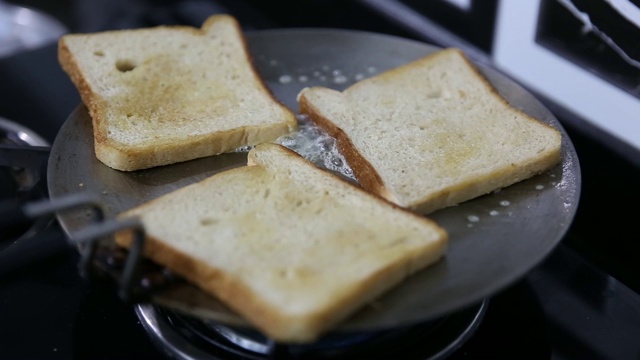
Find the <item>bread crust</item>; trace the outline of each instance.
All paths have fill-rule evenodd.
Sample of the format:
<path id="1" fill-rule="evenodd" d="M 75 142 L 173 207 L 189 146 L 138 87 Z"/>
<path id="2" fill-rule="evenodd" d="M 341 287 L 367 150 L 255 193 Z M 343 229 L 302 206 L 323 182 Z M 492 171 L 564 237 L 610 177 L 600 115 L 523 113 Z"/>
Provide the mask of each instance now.
<path id="1" fill-rule="evenodd" d="M 152 259 L 157 263 L 168 268 L 220 300 L 243 317 L 270 339 L 284 343 L 310 343 L 318 340 L 320 336 L 363 306 L 377 298 L 390 288 L 400 283 L 408 276 L 427 265 L 433 263 L 443 256 L 446 248 L 442 243 L 431 243 L 427 251 L 428 255 L 418 259 L 409 259 L 388 265 L 352 288 L 346 296 L 342 296 L 341 300 L 312 314 L 306 314 L 302 317 L 289 316 L 261 299 L 260 295 L 254 292 L 240 280 L 226 272 L 185 254 L 154 237 L 146 237 L 144 256 Z M 131 236 L 121 232 L 115 235 L 117 244 L 127 249 L 131 246 Z"/>
<path id="2" fill-rule="evenodd" d="M 224 131 L 213 131 L 203 135 L 181 139 L 164 138 L 149 144 L 125 144 L 110 136 L 111 125 L 107 113 L 110 100 L 94 88 L 84 67 L 70 48 L 69 41 L 75 37 L 91 36 L 93 34 L 71 34 L 61 37 L 58 43 L 58 60 L 62 68 L 66 72 L 77 89 L 83 103 L 86 107 L 92 120 L 95 152 L 97 158 L 108 166 L 121 171 L 131 171 L 169 164 L 218 154 L 232 150 L 241 146 L 252 145 L 266 141 L 270 141 L 297 128 L 296 116 L 270 90 L 256 69 L 240 25 L 235 18 L 228 15 L 215 15 L 208 18 L 199 29 L 186 26 L 160 26 L 153 28 L 107 31 L 99 34 L 105 36 L 113 34 L 144 32 L 148 33 L 157 30 L 167 30 L 179 32 L 187 32 L 204 38 L 216 23 L 225 22 L 232 26 L 243 51 L 243 59 L 248 65 L 248 72 L 261 93 L 271 100 L 272 105 L 279 108 L 282 114 L 279 122 L 255 126 L 239 125 L 235 129 Z"/>
<path id="3" fill-rule="evenodd" d="M 336 143 L 339 151 L 344 156 L 353 172 L 354 176 L 363 188 L 393 203 L 397 202 L 396 198 L 388 189 L 385 185 L 380 175 L 375 168 L 366 159 L 352 142 L 348 135 L 343 130 L 327 117 L 309 101 L 303 92 L 298 98 L 299 112 L 307 115 L 312 119 L 314 123 L 324 130 L 330 136 L 336 139 Z"/>

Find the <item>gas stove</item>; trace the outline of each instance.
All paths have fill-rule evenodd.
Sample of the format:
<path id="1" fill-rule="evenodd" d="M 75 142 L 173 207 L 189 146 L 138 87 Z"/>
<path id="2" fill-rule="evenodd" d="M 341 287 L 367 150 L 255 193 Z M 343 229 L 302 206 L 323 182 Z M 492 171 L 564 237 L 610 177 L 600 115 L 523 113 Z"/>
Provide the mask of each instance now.
<path id="1" fill-rule="evenodd" d="M 117 286 L 111 278 L 84 279 L 79 273 L 80 256 L 77 251 L 56 249 L 24 268 L 0 275 L 0 310 L 0 358 L 73 358 L 84 359 L 161 358 L 246 359 L 302 358 L 317 359 L 371 358 L 436 359 L 517 358 L 550 359 L 637 359 L 640 354 L 640 289 L 637 232 L 633 226 L 637 212 L 625 210 L 640 199 L 640 173 L 634 145 L 579 113 L 556 95 L 544 91 L 543 85 L 531 83 L 530 90 L 556 115 L 574 143 L 582 171 L 581 203 L 571 228 L 550 255 L 518 281 L 487 298 L 441 319 L 380 333 L 351 334 L 328 338 L 310 348 L 278 345 L 253 332 L 195 319 L 154 305 L 128 303 L 118 296 Z M 32 1 L 23 3 L 53 15 L 72 32 L 172 24 L 199 25 L 210 13 L 233 13 L 248 31 L 274 28 L 321 27 L 362 30 L 383 33 L 445 46 L 459 46 L 475 56 L 480 63 L 498 66 L 492 57 L 497 46 L 488 35 L 458 28 L 460 21 L 474 19 L 469 25 L 482 27 L 499 21 L 499 2 L 488 1 L 484 17 L 458 9 L 473 9 L 474 2 L 437 1 L 446 10 L 426 10 L 407 0 L 402 8 L 383 7 L 375 1 L 310 1 L 304 6 L 291 1 L 276 1 L 268 5 L 258 1 L 68 1 L 55 6 L 48 2 Z M 0 113 L 4 146 L 38 148 L 38 161 L 46 161 L 47 152 L 63 124 L 81 102 L 75 89 L 59 66 L 54 42 L 0 57 Z M 47 198 L 45 166 L 2 165 L 2 198 L 34 201 Z M 17 246 L 34 251 L 41 247 L 42 234 L 64 234 L 56 219 L 46 218 L 2 236 L 1 251 Z M 449 21 L 433 22 L 430 11 L 447 15 Z M 518 70 L 503 61 L 505 73 Z M 456 21 L 455 14 L 467 14 Z M 526 74 L 519 79 L 526 84 Z M 486 15 L 493 8 L 493 16 Z"/>

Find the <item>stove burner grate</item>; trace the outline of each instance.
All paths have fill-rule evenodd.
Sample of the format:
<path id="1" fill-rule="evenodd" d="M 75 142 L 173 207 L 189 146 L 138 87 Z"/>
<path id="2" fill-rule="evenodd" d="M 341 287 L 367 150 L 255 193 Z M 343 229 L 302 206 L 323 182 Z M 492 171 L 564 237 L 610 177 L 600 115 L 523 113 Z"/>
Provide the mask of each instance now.
<path id="1" fill-rule="evenodd" d="M 31 201 L 47 197 L 46 187 L 43 180 L 46 174 L 46 159 L 48 155 L 48 142 L 28 128 L 6 119 L 0 117 L 0 200 Z M 41 219 L 29 224 L 2 232 L 0 239 L 6 244 L 35 234 L 42 230 L 50 223 L 50 219 Z M 23 163 L 17 156 L 21 156 L 30 161 Z"/>
<path id="2" fill-rule="evenodd" d="M 337 332 L 328 334 L 314 344 L 292 345 L 275 343 L 258 332 L 251 329 L 231 327 L 214 322 L 197 319 L 168 309 L 152 305 L 137 305 L 136 312 L 141 322 L 156 345 L 172 357 L 179 359 L 248 359 L 255 360 L 278 359 L 339 360 L 344 359 L 389 357 L 407 359 L 433 360 L 446 358 L 471 337 L 481 322 L 488 305 L 488 299 L 479 304 L 438 319 L 414 325 L 386 330 L 367 332 Z"/>

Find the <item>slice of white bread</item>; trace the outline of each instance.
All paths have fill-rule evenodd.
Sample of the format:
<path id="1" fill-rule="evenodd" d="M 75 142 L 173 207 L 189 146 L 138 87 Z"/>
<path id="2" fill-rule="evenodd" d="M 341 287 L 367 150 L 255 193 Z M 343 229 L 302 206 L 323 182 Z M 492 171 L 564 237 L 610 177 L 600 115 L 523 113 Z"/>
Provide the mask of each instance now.
<path id="1" fill-rule="evenodd" d="M 558 163 L 561 155 L 561 135 L 559 131 L 511 106 L 497 92 L 460 50 L 451 48 L 442 50 L 407 64 L 357 82 L 342 92 L 322 87 L 304 88 L 298 96 L 300 110 L 337 139 L 338 146 L 363 187 L 399 205 L 426 214 L 441 208 L 457 204 L 507 186 L 545 171 Z"/>
<path id="2" fill-rule="evenodd" d="M 125 212 L 120 217 L 139 216 L 147 231 L 146 256 L 176 272 L 218 298 L 244 317 L 270 338 L 281 342 L 302 343 L 313 341 L 365 304 L 399 283 L 409 275 L 435 262 L 444 255 L 447 243 L 447 232 L 433 221 L 392 204 L 314 165 L 291 150 L 276 144 L 266 143 L 257 146 L 249 152 L 249 165 L 225 171 Z M 131 242 L 126 233 L 116 235 L 117 244 L 127 247 Z"/>
<path id="3" fill-rule="evenodd" d="M 244 146 L 272 140 L 296 128 L 295 114 L 273 96 L 252 64 L 241 29 L 235 18 L 227 15 L 214 15 L 207 19 L 201 29 L 184 26 L 165 26 L 84 34 L 69 34 L 60 38 L 58 46 L 59 62 L 77 88 L 93 120 L 95 150 L 98 160 L 115 169 L 129 171 L 169 164 L 222 153 Z"/>

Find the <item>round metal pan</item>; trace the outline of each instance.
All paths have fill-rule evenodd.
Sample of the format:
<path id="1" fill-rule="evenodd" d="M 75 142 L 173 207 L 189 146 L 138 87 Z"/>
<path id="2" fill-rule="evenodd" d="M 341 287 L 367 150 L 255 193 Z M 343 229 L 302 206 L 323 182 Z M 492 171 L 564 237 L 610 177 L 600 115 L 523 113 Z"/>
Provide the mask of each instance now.
<path id="1" fill-rule="evenodd" d="M 397 327 L 438 318 L 483 300 L 520 278 L 545 258 L 561 240 L 572 222 L 578 203 L 581 179 L 579 165 L 572 143 L 554 116 L 526 90 L 499 72 L 483 66 L 477 66 L 503 96 L 514 106 L 560 130 L 563 134 L 562 163 L 548 172 L 488 195 L 434 213 L 429 215 L 449 232 L 450 244 L 445 257 L 435 265 L 416 274 L 344 322 L 335 330 L 360 331 Z M 422 57 L 439 49 L 423 43 L 385 35 L 353 31 L 321 29 L 287 29 L 252 32 L 247 33 L 248 45 L 256 66 L 274 95 L 293 110 L 297 111 L 296 95 L 304 86 L 321 85 L 341 90 L 358 80 Z M 146 201 L 224 170 L 245 164 L 246 153 L 232 153 L 146 170 L 129 173 L 112 170 L 94 157 L 91 121 L 82 104 L 70 116 L 60 131 L 52 148 L 48 172 L 49 192 L 53 199 L 77 192 L 89 192 L 99 195 L 104 203 L 108 217 Z M 159 294 L 153 301 L 202 317 L 230 323 L 243 323 L 241 319 L 209 296 L 186 284 L 182 289 Z M 87 225 L 86 214 L 67 213 L 58 215 L 62 226 L 68 234 Z"/>

